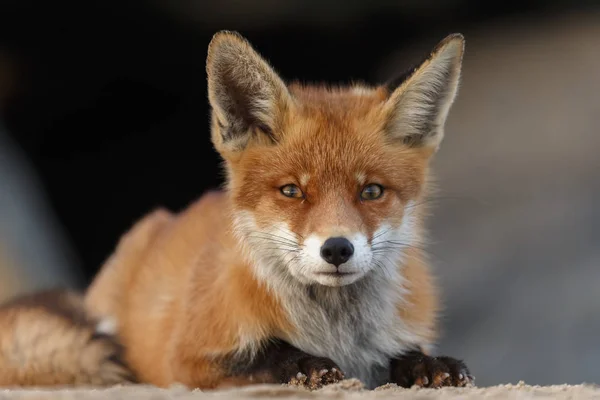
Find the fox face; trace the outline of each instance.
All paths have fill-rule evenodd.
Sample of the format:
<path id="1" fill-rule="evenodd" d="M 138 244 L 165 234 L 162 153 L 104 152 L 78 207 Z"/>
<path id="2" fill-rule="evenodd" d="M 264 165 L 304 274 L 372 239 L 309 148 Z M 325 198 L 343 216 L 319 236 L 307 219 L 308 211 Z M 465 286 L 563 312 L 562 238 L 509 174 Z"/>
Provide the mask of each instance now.
<path id="1" fill-rule="evenodd" d="M 233 169 L 232 191 L 235 203 L 245 212 L 238 213 L 238 228 L 253 249 L 261 253 L 259 257 L 265 263 L 268 257 L 275 257 L 277 264 L 303 283 L 317 283 L 330 286 L 351 284 L 376 268 L 389 275 L 396 266 L 395 262 L 402 253 L 403 246 L 410 246 L 415 236 L 415 224 L 408 208 L 411 202 L 418 198 L 425 178 L 426 165 L 419 150 L 388 141 L 377 105 L 384 98 L 383 93 L 353 94 L 356 109 L 346 115 L 343 109 L 333 110 L 322 100 L 304 101 L 301 89 L 297 89 L 294 95 L 298 102 L 297 108 L 286 124 L 278 145 L 248 148 Z M 330 99 L 334 94 L 325 92 L 319 99 Z M 366 107 L 360 107 L 362 103 L 372 103 Z"/>
<path id="2" fill-rule="evenodd" d="M 398 263 L 408 250 L 420 242 L 420 200 L 426 193 L 429 161 L 441 142 L 445 120 L 457 91 L 464 43 L 461 35 L 451 35 L 441 42 L 421 65 L 413 70 L 399 83 L 377 87 L 357 86 L 334 88 L 285 83 L 247 41 L 235 33 L 221 32 L 214 37 L 209 48 L 207 66 L 210 102 L 212 107 L 212 141 L 225 161 L 233 207 L 234 230 L 252 258 L 255 272 L 268 283 L 276 277 L 288 283 L 315 284 L 333 287 L 349 285 L 373 274 L 393 279 L 398 272 Z"/>

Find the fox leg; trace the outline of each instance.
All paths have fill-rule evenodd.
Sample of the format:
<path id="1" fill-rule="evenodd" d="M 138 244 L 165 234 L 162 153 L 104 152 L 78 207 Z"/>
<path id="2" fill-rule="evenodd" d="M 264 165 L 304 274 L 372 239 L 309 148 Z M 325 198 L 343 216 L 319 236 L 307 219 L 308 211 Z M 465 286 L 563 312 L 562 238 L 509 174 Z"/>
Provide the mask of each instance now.
<path id="1" fill-rule="evenodd" d="M 237 372 L 236 375 L 250 377 L 256 375 L 262 376 L 275 383 L 290 384 L 300 386 L 304 386 L 310 389 L 316 389 L 325 385 L 339 381 L 343 379 L 344 375 L 340 368 L 329 358 L 313 356 L 297 348 L 282 340 L 277 339 L 271 341 L 253 361 L 250 367 L 242 367 L 242 370 Z"/>
<path id="2" fill-rule="evenodd" d="M 470 373 L 463 361 L 444 356 L 440 357 L 431 357 L 418 350 L 414 350 L 406 353 L 391 360 L 391 382 L 403 387 L 410 387 L 414 385 L 422 387 L 437 388 L 444 386 L 454 386 L 461 387 L 473 384 L 474 378 Z"/>
<path id="3" fill-rule="evenodd" d="M 330 359 L 322 357 L 315 357 L 300 350 L 284 341 L 277 339 L 272 339 L 254 356 L 235 354 L 230 354 L 213 359 L 209 363 L 207 360 L 195 361 L 189 360 L 177 363 L 177 380 L 191 388 L 222 388 L 266 383 L 275 384 L 288 384 L 305 387 L 309 389 L 316 389 L 328 384 L 342 380 L 344 375 L 340 368 Z"/>

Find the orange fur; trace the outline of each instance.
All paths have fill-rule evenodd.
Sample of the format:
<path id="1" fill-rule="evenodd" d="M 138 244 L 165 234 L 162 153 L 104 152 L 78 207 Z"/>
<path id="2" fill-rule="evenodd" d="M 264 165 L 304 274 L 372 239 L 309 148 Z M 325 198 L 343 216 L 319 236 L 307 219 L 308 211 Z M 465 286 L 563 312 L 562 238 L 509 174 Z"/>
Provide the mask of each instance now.
<path id="1" fill-rule="evenodd" d="M 424 338 L 422 345 L 425 354 L 429 353 L 429 346 L 438 338 L 437 325 L 437 314 L 439 310 L 439 301 L 437 288 L 433 281 L 428 265 L 422 259 L 422 255 L 419 251 L 411 250 L 409 255 L 410 259 L 404 266 L 403 273 L 409 292 L 403 302 L 398 305 L 399 312 L 403 319 Z"/>
<path id="2" fill-rule="evenodd" d="M 215 387 L 223 377 L 219 367 L 212 361 L 212 357 L 237 350 L 245 339 L 256 344 L 273 334 L 290 329 L 274 298 L 252 276 L 248 267 L 236 252 L 237 245 L 227 224 L 228 196 L 222 193 L 209 193 L 179 216 L 168 217 L 162 212 L 152 214 L 123 239 L 117 251 L 105 267 L 115 271 L 112 275 L 102 271 L 90 290 L 87 300 L 90 308 L 107 317 L 117 317 L 119 335 L 127 350 L 126 359 L 140 380 L 161 386 L 177 382 L 200 387 Z M 96 292 L 103 285 L 117 295 L 106 297 Z M 113 309 L 103 308 L 103 303 L 108 300 L 115 305 Z"/>

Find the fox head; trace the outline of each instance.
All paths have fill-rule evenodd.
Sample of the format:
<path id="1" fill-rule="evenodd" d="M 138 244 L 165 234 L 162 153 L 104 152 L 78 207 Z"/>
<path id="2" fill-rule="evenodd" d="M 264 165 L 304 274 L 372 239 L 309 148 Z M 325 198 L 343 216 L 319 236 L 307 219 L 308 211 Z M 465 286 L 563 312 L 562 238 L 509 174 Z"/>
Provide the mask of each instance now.
<path id="1" fill-rule="evenodd" d="M 212 109 L 212 141 L 224 160 L 232 203 L 234 230 L 251 256 L 257 275 L 268 281 L 278 276 L 290 282 L 310 285 L 339 286 L 350 285 L 371 274 L 393 276 L 407 251 L 420 241 L 420 200 L 426 191 L 429 161 L 438 148 L 444 134 L 444 124 L 457 92 L 464 48 L 463 35 L 452 34 L 440 42 L 426 59 L 396 84 L 370 87 L 356 85 L 340 88 L 286 84 L 266 61 L 238 33 L 223 31 L 216 34 L 209 45 L 207 65 L 209 99 Z"/>

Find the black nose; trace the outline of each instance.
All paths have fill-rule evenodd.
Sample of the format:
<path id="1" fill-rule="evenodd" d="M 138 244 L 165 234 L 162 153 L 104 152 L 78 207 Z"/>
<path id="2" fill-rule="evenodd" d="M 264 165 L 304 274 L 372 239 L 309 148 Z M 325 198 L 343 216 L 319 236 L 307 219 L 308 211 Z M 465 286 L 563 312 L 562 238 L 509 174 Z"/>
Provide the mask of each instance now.
<path id="1" fill-rule="evenodd" d="M 354 252 L 354 248 L 351 242 L 345 238 L 341 237 L 334 237 L 326 240 L 322 246 L 320 252 L 322 258 L 329 263 L 334 265 L 337 267 L 342 264 L 349 260 L 352 256 Z"/>

